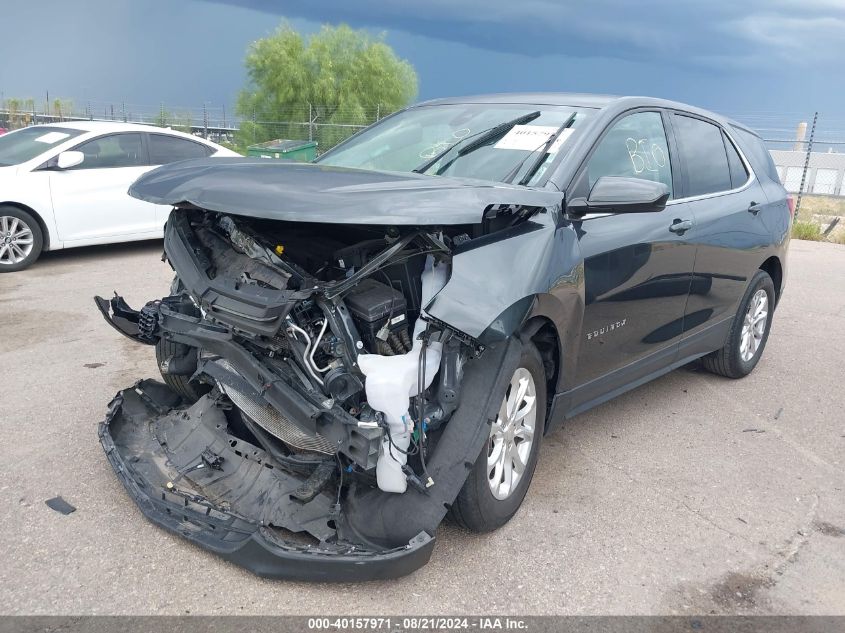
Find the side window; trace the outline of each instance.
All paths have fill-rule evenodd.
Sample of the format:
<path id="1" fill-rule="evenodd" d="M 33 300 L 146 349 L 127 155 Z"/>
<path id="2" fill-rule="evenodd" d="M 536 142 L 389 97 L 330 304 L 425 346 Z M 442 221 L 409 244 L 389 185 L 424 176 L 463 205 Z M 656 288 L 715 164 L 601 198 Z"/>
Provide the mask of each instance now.
<path id="1" fill-rule="evenodd" d="M 693 117 L 675 114 L 674 121 L 680 152 L 687 176 L 687 187 L 686 196 L 696 196 L 725 191 L 732 189 L 730 169 L 721 130 L 715 125 Z"/>
<path id="2" fill-rule="evenodd" d="M 182 138 L 160 134 L 150 134 L 149 139 L 150 165 L 161 165 L 188 159 L 207 157 L 211 155 L 212 148 L 197 142 Z"/>
<path id="3" fill-rule="evenodd" d="M 141 133 L 120 133 L 97 138 L 81 144 L 73 149 L 82 152 L 85 156 L 83 162 L 71 169 L 79 170 L 141 166 L 145 165 L 142 146 Z"/>
<path id="4" fill-rule="evenodd" d="M 590 189 L 601 176 L 631 177 L 665 183 L 669 188 L 671 197 L 673 187 L 670 157 L 661 115 L 657 112 L 639 112 L 627 116 L 616 122 L 600 141 L 589 161 L 587 171 Z"/>
<path id="5" fill-rule="evenodd" d="M 729 138 L 723 132 L 723 140 L 727 154 L 729 166 L 732 188 L 736 188 L 742 186 L 748 179 L 748 173 L 741 159 L 737 150 Z"/>

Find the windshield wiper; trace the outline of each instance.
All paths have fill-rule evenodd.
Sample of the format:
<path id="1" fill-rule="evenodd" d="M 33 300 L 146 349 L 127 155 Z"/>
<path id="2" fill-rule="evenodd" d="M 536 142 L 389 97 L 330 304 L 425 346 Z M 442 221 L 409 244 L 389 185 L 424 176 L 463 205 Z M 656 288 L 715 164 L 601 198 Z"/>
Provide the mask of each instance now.
<path id="1" fill-rule="evenodd" d="M 476 139 L 467 145 L 461 148 L 455 158 L 438 171 L 441 172 L 453 162 L 458 156 L 462 156 L 480 147 L 490 140 L 504 134 L 515 126 L 527 123 L 537 118 L 541 115 L 541 111 L 535 111 L 519 117 L 510 121 L 505 122 L 460 139 L 417 167 L 411 171 L 415 173 L 424 173 L 431 167 L 458 146 L 471 139 Z"/>
<path id="2" fill-rule="evenodd" d="M 569 127 L 574 120 L 576 113 L 572 112 L 551 137 L 543 144 L 534 149 L 517 164 L 501 181 L 509 184 L 515 178 L 524 164 L 539 149 L 541 153 L 517 184 L 524 185 L 528 183 L 536 172 L 546 159 L 549 150 L 565 129 Z"/>

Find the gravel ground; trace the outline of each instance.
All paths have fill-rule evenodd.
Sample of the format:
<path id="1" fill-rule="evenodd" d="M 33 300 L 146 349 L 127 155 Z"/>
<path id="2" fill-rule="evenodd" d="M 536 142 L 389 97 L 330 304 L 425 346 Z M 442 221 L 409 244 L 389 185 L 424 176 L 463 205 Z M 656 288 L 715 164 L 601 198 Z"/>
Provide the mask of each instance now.
<path id="1" fill-rule="evenodd" d="M 506 527 L 490 535 L 472 535 L 444 523 L 430 564 L 409 577 L 395 581 L 337 585 L 262 580 L 146 522 L 115 478 L 97 442 L 96 427 L 115 391 L 157 373 L 151 348 L 135 345 L 107 327 L 90 298 L 119 289 L 133 305 L 166 294 L 171 274 L 156 242 L 49 253 L 28 271 L 0 276 L 0 421 L 5 438 L 0 447 L 0 610 L 8 614 L 396 614 L 409 613 L 614 614 L 772 613 L 777 614 L 845 614 L 845 246 L 793 241 L 786 294 L 776 314 L 766 354 L 752 376 L 735 382 L 701 372 L 696 366 L 685 367 L 576 418 L 546 438 L 534 483 L 520 512 Z M 44 501 L 59 494 L 78 508 L 67 516 L 49 509 Z"/>

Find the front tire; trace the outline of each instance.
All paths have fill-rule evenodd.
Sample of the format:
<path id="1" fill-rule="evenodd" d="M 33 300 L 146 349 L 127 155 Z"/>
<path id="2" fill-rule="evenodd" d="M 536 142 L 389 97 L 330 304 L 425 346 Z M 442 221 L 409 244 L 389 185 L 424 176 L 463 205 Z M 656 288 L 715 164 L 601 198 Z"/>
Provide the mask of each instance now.
<path id="1" fill-rule="evenodd" d="M 491 426 L 490 434 L 451 509 L 451 517 L 459 525 L 474 532 L 489 532 L 507 523 L 520 507 L 530 484 L 537 461 L 546 418 L 546 377 L 541 357 L 534 344 L 526 343 L 523 347 L 522 356 L 504 394 L 499 413 Z"/>
<path id="2" fill-rule="evenodd" d="M 172 341 L 162 337 L 155 345 L 155 353 L 160 372 L 165 383 L 188 403 L 191 404 L 210 391 L 210 386 L 190 380 L 191 376 L 196 369 L 199 359 L 200 350 L 190 346 Z M 171 295 L 181 295 L 184 291 L 184 287 L 177 275 L 172 281 L 170 291 Z M 172 362 L 182 366 L 179 374 L 170 373 Z M 197 308 L 191 316 L 199 316 L 200 312 Z M 190 368 L 188 373 L 183 373 L 186 366 Z"/>
<path id="3" fill-rule="evenodd" d="M 739 305 L 725 346 L 702 359 L 703 366 L 710 372 L 734 379 L 743 377 L 751 373 L 760 360 L 768 338 L 776 298 L 773 281 L 766 271 L 758 270 L 752 279 Z"/>
<path id="4" fill-rule="evenodd" d="M 43 250 L 43 236 L 40 226 L 35 218 L 30 214 L 16 207 L 0 206 L 0 272 L 13 272 L 25 269 L 37 260 Z"/>
<path id="5" fill-rule="evenodd" d="M 190 375 L 182 375 L 172 374 L 167 371 L 167 365 L 177 359 L 185 358 L 189 364 L 192 363 L 195 370 L 199 355 L 199 349 L 162 338 L 155 345 L 156 358 L 163 380 L 171 389 L 182 397 L 189 404 L 196 402 L 199 398 L 210 390 L 210 386 L 190 380 Z"/>

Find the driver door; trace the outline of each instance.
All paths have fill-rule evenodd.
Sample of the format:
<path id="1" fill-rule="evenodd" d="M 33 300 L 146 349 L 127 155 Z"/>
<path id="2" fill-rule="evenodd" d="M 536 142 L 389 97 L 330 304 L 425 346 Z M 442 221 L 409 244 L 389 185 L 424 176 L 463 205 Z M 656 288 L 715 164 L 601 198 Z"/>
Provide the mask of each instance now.
<path id="1" fill-rule="evenodd" d="M 83 162 L 72 168 L 50 172 L 50 189 L 58 235 L 63 242 L 80 242 L 91 243 L 111 241 L 111 238 L 127 238 L 160 237 L 162 224 L 156 219 L 156 205 L 130 197 L 127 192 L 131 183 L 151 168 L 141 133 L 132 132 L 105 135 L 81 144 L 73 149 L 86 155 Z"/>
<path id="2" fill-rule="evenodd" d="M 595 147 L 582 173 L 576 179 L 572 197 L 585 196 L 601 176 L 640 178 L 662 182 L 670 188 L 670 203 L 661 212 L 589 214 L 573 222 L 584 260 L 584 313 L 572 406 L 585 408 L 615 389 L 628 385 L 675 361 L 683 331 L 684 315 L 695 260 L 696 246 L 691 237 L 695 227 L 680 231 L 681 223 L 690 219 L 671 200 L 677 188 L 674 146 L 666 133 L 662 114 L 658 111 L 640 111 L 625 116 L 611 124 Z"/>

